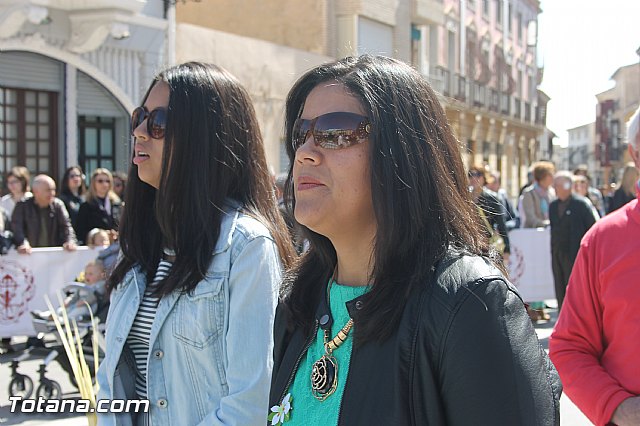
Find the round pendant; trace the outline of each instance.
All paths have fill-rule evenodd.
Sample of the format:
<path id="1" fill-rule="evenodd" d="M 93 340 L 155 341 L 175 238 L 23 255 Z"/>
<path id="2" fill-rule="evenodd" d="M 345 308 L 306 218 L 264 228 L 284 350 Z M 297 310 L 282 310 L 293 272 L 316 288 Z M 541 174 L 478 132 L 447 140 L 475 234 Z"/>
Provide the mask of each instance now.
<path id="1" fill-rule="evenodd" d="M 312 392 L 315 398 L 322 401 L 332 394 L 336 390 L 337 384 L 337 375 L 338 369 L 336 359 L 332 356 L 324 355 L 313 363 L 311 377 Z"/>

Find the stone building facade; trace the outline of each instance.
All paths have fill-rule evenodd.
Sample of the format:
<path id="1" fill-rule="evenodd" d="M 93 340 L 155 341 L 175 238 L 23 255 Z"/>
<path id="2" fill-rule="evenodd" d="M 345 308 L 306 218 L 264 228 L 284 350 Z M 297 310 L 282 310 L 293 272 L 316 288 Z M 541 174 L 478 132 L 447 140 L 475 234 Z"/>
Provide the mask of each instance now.
<path id="1" fill-rule="evenodd" d="M 271 160 L 275 159 L 282 135 L 282 111 L 287 90 L 302 72 L 323 61 L 355 54 L 371 53 L 388 55 L 410 63 L 427 77 L 440 94 L 449 119 L 465 149 L 466 164 L 484 163 L 501 172 L 511 194 L 515 195 L 525 180 L 528 166 L 542 155 L 551 154 L 550 138 L 545 128 L 545 114 L 548 97 L 536 89 L 542 78 L 542 71 L 537 65 L 537 17 L 540 12 L 539 0 L 301 0 L 297 2 L 248 0 L 204 0 L 176 4 L 178 59 L 202 58 L 212 60 L 228 68 L 249 86 L 262 119 Z M 286 160 L 280 155 L 279 161 L 271 161 L 279 171 L 286 168 Z M 194 46 L 194 37 L 202 42 Z"/>
<path id="2" fill-rule="evenodd" d="M 613 88 L 596 95 L 598 103 L 596 111 L 595 142 L 596 173 L 605 185 L 611 182 L 616 182 L 619 178 L 618 173 L 626 163 L 632 161 L 628 153 L 626 137 L 626 123 L 640 104 L 640 64 L 631 64 L 617 69 L 611 77 L 615 84 Z"/>
<path id="3" fill-rule="evenodd" d="M 163 2 L 136 0 L 5 0 L 0 3 L 0 173 L 4 179 L 5 172 L 15 165 L 26 165 L 32 174 L 45 173 L 59 180 L 67 167 L 78 164 L 89 174 L 95 167 L 106 167 L 112 170 L 127 170 L 130 160 L 129 116 L 132 109 L 139 103 L 148 83 L 164 61 L 165 38 L 167 23 Z"/>

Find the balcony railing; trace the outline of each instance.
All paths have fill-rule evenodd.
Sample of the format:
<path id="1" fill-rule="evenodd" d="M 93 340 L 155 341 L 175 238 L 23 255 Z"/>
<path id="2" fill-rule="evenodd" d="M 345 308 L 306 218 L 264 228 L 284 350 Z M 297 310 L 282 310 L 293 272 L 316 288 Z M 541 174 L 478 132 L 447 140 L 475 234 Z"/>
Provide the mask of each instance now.
<path id="1" fill-rule="evenodd" d="M 456 74 L 454 79 L 455 83 L 455 92 L 454 97 L 459 100 L 464 101 L 467 99 L 467 81 L 465 77 L 458 74 Z"/>
<path id="2" fill-rule="evenodd" d="M 440 71 L 440 67 L 435 67 L 431 66 L 433 67 L 429 67 L 429 71 L 428 80 L 433 90 L 440 94 L 443 93 L 444 85 L 443 78 Z"/>
<path id="3" fill-rule="evenodd" d="M 450 73 L 447 69 L 442 69 L 442 78 L 444 83 L 443 92 L 445 96 L 449 96 L 452 94 L 451 79 Z"/>
<path id="4" fill-rule="evenodd" d="M 503 93 L 500 96 L 500 109 L 502 114 L 508 115 L 510 114 L 511 106 L 511 99 L 510 95 Z"/>
<path id="5" fill-rule="evenodd" d="M 479 83 L 457 73 L 452 73 L 445 67 L 436 66 L 430 71 L 429 80 L 434 90 L 448 97 L 453 98 L 470 106 L 468 107 L 486 109 L 493 112 L 512 117 L 513 119 L 531 124 L 544 124 L 544 108 L 533 108 L 531 103 L 524 100 Z"/>
<path id="6" fill-rule="evenodd" d="M 472 100 L 472 105 L 476 107 L 483 107 L 487 105 L 487 88 L 483 85 L 476 82 L 470 82 L 471 86 Z"/>
<path id="7" fill-rule="evenodd" d="M 439 92 L 446 96 L 452 96 L 452 91 L 451 74 L 449 70 L 440 66 L 434 68 L 435 80 L 439 82 L 440 88 Z"/>
<path id="8" fill-rule="evenodd" d="M 499 109 L 499 95 L 498 91 L 494 89 L 490 89 L 490 95 L 489 110 L 497 112 Z"/>

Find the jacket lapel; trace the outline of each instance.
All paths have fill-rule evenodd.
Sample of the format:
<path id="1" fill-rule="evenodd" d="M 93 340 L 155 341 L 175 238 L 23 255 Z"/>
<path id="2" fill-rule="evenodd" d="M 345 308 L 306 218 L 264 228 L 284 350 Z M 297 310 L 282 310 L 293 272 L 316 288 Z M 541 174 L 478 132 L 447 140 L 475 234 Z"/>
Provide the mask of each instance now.
<path id="1" fill-rule="evenodd" d="M 153 323 L 149 338 L 149 349 L 153 348 L 154 343 L 163 325 L 173 308 L 176 303 L 179 299 L 181 295 L 181 291 L 174 291 L 169 294 L 162 297 L 158 305 L 156 312 L 156 317 Z"/>

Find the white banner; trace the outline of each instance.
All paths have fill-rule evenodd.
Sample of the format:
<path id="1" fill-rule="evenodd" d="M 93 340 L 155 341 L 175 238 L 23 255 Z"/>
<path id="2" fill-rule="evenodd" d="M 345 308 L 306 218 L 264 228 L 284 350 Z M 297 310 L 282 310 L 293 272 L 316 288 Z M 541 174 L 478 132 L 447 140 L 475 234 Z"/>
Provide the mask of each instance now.
<path id="1" fill-rule="evenodd" d="M 510 281 L 517 287 L 524 301 L 529 302 L 542 301 L 548 299 L 555 299 L 555 292 L 551 261 L 550 228 L 538 228 L 536 229 L 515 229 L 509 233 L 510 248 L 509 275 Z"/>
<path id="2" fill-rule="evenodd" d="M 34 248 L 30 255 L 23 255 L 13 251 L 4 256 L 0 256 L 0 337 L 23 336 L 36 335 L 32 325 L 30 312 L 34 310 L 47 310 L 44 296 L 47 294 L 55 308 L 59 305 L 56 293 L 66 285 L 73 282 L 89 261 L 97 257 L 100 249 L 91 249 L 83 246 L 71 253 L 60 248 Z"/>

